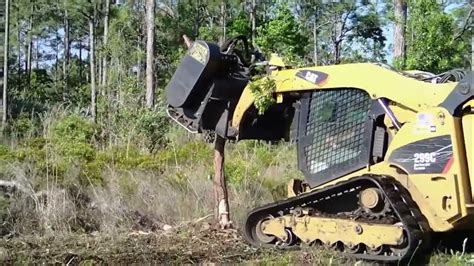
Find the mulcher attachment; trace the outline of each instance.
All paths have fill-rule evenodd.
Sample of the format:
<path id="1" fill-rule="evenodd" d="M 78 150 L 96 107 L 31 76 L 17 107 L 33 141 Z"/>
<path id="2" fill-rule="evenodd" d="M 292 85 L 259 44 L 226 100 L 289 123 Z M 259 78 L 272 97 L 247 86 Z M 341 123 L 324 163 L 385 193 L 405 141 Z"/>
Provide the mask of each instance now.
<path id="1" fill-rule="evenodd" d="M 226 54 L 221 52 L 219 47 L 215 44 L 202 41 L 195 41 L 193 45 L 187 52 L 166 88 L 166 93 L 168 104 L 168 113 L 171 118 L 187 129 L 192 132 L 202 132 L 207 130 L 214 131 L 220 136 L 225 137 L 229 136 L 228 127 L 228 121 L 243 90 L 248 81 L 248 78 L 243 71 L 239 63 L 239 59 L 236 55 Z"/>

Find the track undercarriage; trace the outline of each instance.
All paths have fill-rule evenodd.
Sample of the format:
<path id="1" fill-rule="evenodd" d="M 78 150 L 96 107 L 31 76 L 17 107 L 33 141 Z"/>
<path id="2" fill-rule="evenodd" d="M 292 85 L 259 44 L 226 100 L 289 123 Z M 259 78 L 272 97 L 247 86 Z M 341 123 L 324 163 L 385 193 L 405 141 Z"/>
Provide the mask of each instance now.
<path id="1" fill-rule="evenodd" d="M 293 248 L 302 244 L 315 245 L 326 245 L 343 252 L 354 258 L 373 260 L 384 262 L 409 261 L 415 257 L 420 257 L 429 246 L 429 228 L 418 208 L 404 188 L 391 178 L 371 175 L 353 178 L 329 187 L 302 194 L 286 200 L 274 203 L 255 209 L 249 213 L 245 227 L 246 237 L 251 244 L 260 247 L 270 247 Z"/>

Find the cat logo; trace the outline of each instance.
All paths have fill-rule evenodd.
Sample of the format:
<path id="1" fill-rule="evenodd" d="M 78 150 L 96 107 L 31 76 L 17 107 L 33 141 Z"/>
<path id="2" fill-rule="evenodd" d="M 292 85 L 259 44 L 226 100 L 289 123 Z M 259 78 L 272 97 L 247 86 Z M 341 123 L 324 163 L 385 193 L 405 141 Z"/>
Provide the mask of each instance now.
<path id="1" fill-rule="evenodd" d="M 325 73 L 317 71 L 309 70 L 299 70 L 296 74 L 296 76 L 305 80 L 309 82 L 317 85 L 321 87 L 322 86 L 323 86 L 327 83 L 328 75 Z"/>
<path id="2" fill-rule="evenodd" d="M 313 83 L 316 83 L 318 76 L 319 75 L 313 72 L 308 71 L 305 76 L 305 79 Z"/>

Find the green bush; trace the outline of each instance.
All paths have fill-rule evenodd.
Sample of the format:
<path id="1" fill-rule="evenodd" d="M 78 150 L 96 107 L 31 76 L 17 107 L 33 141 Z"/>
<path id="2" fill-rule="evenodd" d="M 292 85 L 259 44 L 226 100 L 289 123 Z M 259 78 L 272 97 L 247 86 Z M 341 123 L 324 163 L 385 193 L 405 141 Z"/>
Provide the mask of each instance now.
<path id="1" fill-rule="evenodd" d="M 52 129 L 52 139 L 58 141 L 70 141 L 77 142 L 90 143 L 95 133 L 96 129 L 93 123 L 80 116 L 76 114 L 71 114 L 55 124 Z"/>
<path id="2" fill-rule="evenodd" d="M 0 144 L 0 161 L 12 161 L 15 157 L 13 153 L 7 146 Z"/>
<path id="3" fill-rule="evenodd" d="M 26 114 L 22 113 L 19 117 L 14 120 L 12 120 L 9 124 L 7 131 L 11 135 L 21 139 L 29 136 L 33 136 L 38 127 L 37 126 L 34 121 L 34 120 L 27 116 Z"/>
<path id="4" fill-rule="evenodd" d="M 51 140 L 56 151 L 65 157 L 66 160 L 73 161 L 84 161 L 89 162 L 95 158 L 96 149 L 92 146 L 93 137 L 96 132 L 96 126 L 91 122 L 76 114 L 72 114 L 53 125 Z"/>

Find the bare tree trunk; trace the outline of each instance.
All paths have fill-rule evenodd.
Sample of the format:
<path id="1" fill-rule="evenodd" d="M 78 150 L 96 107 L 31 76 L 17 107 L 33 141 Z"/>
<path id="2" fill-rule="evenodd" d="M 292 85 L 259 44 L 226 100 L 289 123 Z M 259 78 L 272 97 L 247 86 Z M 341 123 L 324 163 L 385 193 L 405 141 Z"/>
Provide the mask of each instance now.
<path id="1" fill-rule="evenodd" d="M 78 61 L 79 67 L 78 65 L 79 71 L 79 77 L 81 81 L 83 78 L 83 71 L 82 54 L 83 47 L 82 44 L 82 40 L 80 40 L 78 41 L 79 49 L 79 55 L 78 53 L 79 59 L 79 63 Z"/>
<path id="2" fill-rule="evenodd" d="M 226 39 L 226 4 L 224 0 L 222 0 L 220 7 L 221 24 L 222 30 L 222 34 L 220 37 L 219 45 L 225 44 L 224 43 Z"/>
<path id="3" fill-rule="evenodd" d="M 318 53 L 317 44 L 318 46 L 317 37 L 317 27 L 316 18 L 314 18 L 313 23 L 313 57 L 314 65 L 317 66 L 318 64 Z"/>
<path id="4" fill-rule="evenodd" d="M 230 219 L 230 211 L 228 199 L 228 194 L 226 180 L 224 170 L 224 165 L 225 157 L 224 153 L 225 149 L 225 139 L 220 136 L 216 134 L 215 144 L 214 151 L 214 181 L 215 215 L 216 220 L 222 229 L 232 228 L 232 223 Z"/>
<path id="5" fill-rule="evenodd" d="M 256 29 L 256 0 L 252 0 L 251 5 L 250 17 L 251 21 L 251 32 L 252 44 L 255 48 Z"/>
<path id="6" fill-rule="evenodd" d="M 22 65 L 21 61 L 22 57 L 22 51 L 21 46 L 22 48 L 21 39 L 21 34 L 19 20 L 17 20 L 16 25 L 17 33 L 16 31 L 17 36 L 17 40 L 18 44 L 17 48 L 18 64 L 18 74 L 17 72 L 19 82 L 21 83 L 22 69 Z"/>
<path id="7" fill-rule="evenodd" d="M 99 85 L 101 85 L 102 75 L 103 74 L 102 69 L 102 54 L 100 53 L 96 53 L 95 57 L 97 71 L 96 74 L 96 86 L 98 86 L 98 95 L 104 95 L 103 92 L 103 88 Z M 96 43 L 95 45 L 100 47 L 100 41 L 96 39 Z"/>
<path id="8" fill-rule="evenodd" d="M 54 62 L 55 73 L 57 73 L 58 73 L 59 57 L 59 42 L 57 42 L 54 50 L 55 52 L 55 64 Z M 55 83 L 56 85 L 58 81 L 58 75 L 56 74 L 54 75 Z M 57 40 L 59 37 L 59 33 L 57 33 L 56 38 Z"/>
<path id="9" fill-rule="evenodd" d="M 10 4 L 10 0 L 5 0 L 5 24 L 4 29 L 5 27 L 4 36 L 4 54 L 3 77 L 3 92 L 2 101 L 3 105 L 2 122 L 2 133 L 5 128 L 7 119 L 7 102 L 8 80 L 8 69 L 9 47 L 9 16 Z"/>
<path id="10" fill-rule="evenodd" d="M 140 81 L 141 77 L 141 73 L 142 63 L 141 59 L 138 55 L 137 60 L 137 67 L 136 71 L 137 81 Z M 140 51 L 141 49 L 140 45 L 141 39 L 138 35 L 137 47 L 137 51 Z"/>
<path id="11" fill-rule="evenodd" d="M 194 26 L 193 24 L 194 32 L 194 38 L 198 38 L 199 34 L 200 23 L 201 17 L 200 6 L 201 8 L 201 2 L 202 1 L 198 0 L 196 2 L 197 9 L 196 7 L 194 18 Z"/>
<path id="12" fill-rule="evenodd" d="M 471 27 L 471 70 L 474 71 L 474 27 Z M 474 24 L 474 17 L 472 17 L 471 20 L 472 22 L 470 23 Z"/>
<path id="13" fill-rule="evenodd" d="M 68 12 L 66 8 L 65 7 L 64 14 L 64 45 L 64 49 L 63 70 L 63 76 L 65 89 L 67 92 L 68 88 L 68 71 L 70 56 L 70 36 L 69 21 Z"/>
<path id="14" fill-rule="evenodd" d="M 105 8 L 104 21 L 103 45 L 103 47 L 107 47 L 108 40 L 109 22 L 110 2 L 110 0 L 106 0 Z M 102 59 L 102 77 L 101 84 L 104 91 L 107 84 L 107 73 L 108 61 L 107 54 L 104 54 L 103 58 Z"/>
<path id="15" fill-rule="evenodd" d="M 90 67 L 90 71 L 91 93 L 91 112 L 94 123 L 97 119 L 96 100 L 97 93 L 96 88 L 96 80 L 95 53 L 95 44 L 94 19 L 96 18 L 90 18 L 89 21 L 89 31 L 90 49 L 89 53 Z"/>
<path id="16" fill-rule="evenodd" d="M 28 19 L 28 31 L 26 39 L 27 43 L 26 54 L 26 65 L 25 69 L 26 73 L 26 79 L 28 90 L 30 89 L 31 79 L 31 59 L 33 52 L 33 35 L 32 31 L 33 29 L 33 17 L 34 5 L 34 1 L 30 1 L 33 2 L 30 6 L 30 16 Z"/>
<path id="17" fill-rule="evenodd" d="M 400 66 L 403 68 L 405 64 L 406 55 L 405 34 L 406 23 L 407 13 L 407 5 L 405 0 L 393 0 L 394 10 L 395 23 L 394 27 L 393 46 L 393 55 L 394 59 L 400 60 Z"/>
<path id="18" fill-rule="evenodd" d="M 34 69 L 38 69 L 39 67 L 39 41 L 37 37 L 36 39 L 35 37 L 33 46 L 34 52 Z"/>
<path id="19" fill-rule="evenodd" d="M 339 64 L 340 62 L 341 49 L 340 45 L 341 47 L 341 42 L 339 41 L 335 41 L 334 44 L 334 64 Z"/>
<path id="20" fill-rule="evenodd" d="M 26 72 L 27 78 L 28 88 L 30 88 L 31 75 L 32 61 L 32 49 L 33 43 L 31 37 L 29 37 L 30 39 L 28 40 L 26 60 Z"/>
<path id="21" fill-rule="evenodd" d="M 147 31 L 146 54 L 146 106 L 151 109 L 154 105 L 154 91 L 155 87 L 154 80 L 154 40 L 155 18 L 155 0 L 146 0 L 146 23 Z"/>
<path id="22" fill-rule="evenodd" d="M 27 86 L 29 90 L 30 88 L 31 74 L 32 48 L 33 44 L 32 33 L 33 22 L 32 13 L 29 18 L 28 26 L 27 43 L 26 65 L 25 69 L 27 77 Z M 33 5 L 31 5 L 31 12 L 33 12 Z"/>

